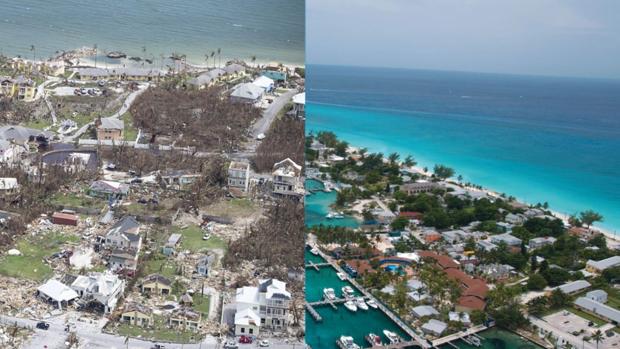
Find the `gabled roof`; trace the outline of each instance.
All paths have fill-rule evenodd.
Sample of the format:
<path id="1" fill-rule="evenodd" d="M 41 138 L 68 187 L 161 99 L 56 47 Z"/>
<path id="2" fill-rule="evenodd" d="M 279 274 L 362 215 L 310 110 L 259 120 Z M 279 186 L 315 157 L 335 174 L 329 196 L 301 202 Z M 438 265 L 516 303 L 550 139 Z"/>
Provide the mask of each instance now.
<path id="1" fill-rule="evenodd" d="M 101 123 L 100 128 L 107 129 L 116 129 L 123 130 L 124 128 L 124 121 L 118 118 L 109 117 L 107 118 L 101 118 Z"/>
<path id="2" fill-rule="evenodd" d="M 264 93 L 264 89 L 258 86 L 251 83 L 243 83 L 236 86 L 231 94 L 232 97 L 248 99 L 252 100 L 256 100 L 260 98 Z"/>
<path id="3" fill-rule="evenodd" d="M 260 316 L 250 308 L 247 308 L 236 312 L 234 320 L 235 325 L 246 326 L 250 325 L 259 326 L 260 324 Z"/>
<path id="4" fill-rule="evenodd" d="M 245 71 L 245 67 L 239 64 L 235 63 L 234 63 L 224 67 L 223 69 L 226 73 L 230 74 L 242 71 Z"/>
<path id="5" fill-rule="evenodd" d="M 0 127 L 0 139 L 8 141 L 14 141 L 20 143 L 24 143 L 28 141 L 32 138 L 42 137 L 45 138 L 51 138 L 53 135 L 53 133 L 46 131 L 42 131 L 21 126 L 17 125 L 8 125 Z"/>
<path id="6" fill-rule="evenodd" d="M 263 89 L 267 89 L 272 87 L 273 86 L 275 82 L 271 78 L 261 75 L 252 82 L 254 85 L 259 87 Z"/>
<path id="7" fill-rule="evenodd" d="M 102 180 L 98 180 L 93 182 L 89 188 L 91 190 L 99 192 L 117 193 L 121 193 L 125 194 L 129 191 L 129 185 L 118 182 Z"/>
<path id="8" fill-rule="evenodd" d="M 134 242 L 139 240 L 140 236 L 137 232 L 141 224 L 132 216 L 125 216 L 112 226 L 106 235 L 117 234 L 121 234 L 125 236 L 128 240 Z"/>
<path id="9" fill-rule="evenodd" d="M 259 291 L 262 293 L 266 293 L 266 298 L 269 299 L 273 298 L 290 299 L 291 297 L 290 292 L 286 291 L 286 283 L 283 282 L 276 279 L 268 279 L 266 280 L 259 280 Z"/>
<path id="10" fill-rule="evenodd" d="M 52 279 L 37 288 L 38 291 L 43 294 L 51 298 L 56 301 L 69 301 L 78 297 L 78 294 L 74 290 L 60 282 L 56 280 Z"/>
<path id="11" fill-rule="evenodd" d="M 171 280 L 159 274 L 153 274 L 149 275 L 143 279 L 142 284 L 148 283 L 151 282 L 155 282 L 163 284 L 169 286 L 172 284 Z"/>

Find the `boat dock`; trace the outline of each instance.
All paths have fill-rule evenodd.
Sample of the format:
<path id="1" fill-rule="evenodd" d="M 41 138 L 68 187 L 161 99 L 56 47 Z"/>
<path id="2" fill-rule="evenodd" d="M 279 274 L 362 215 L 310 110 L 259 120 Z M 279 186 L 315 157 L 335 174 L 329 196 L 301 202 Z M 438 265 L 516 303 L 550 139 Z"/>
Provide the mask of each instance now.
<path id="1" fill-rule="evenodd" d="M 483 325 L 479 325 L 471 328 L 467 330 L 462 332 L 458 332 L 432 341 L 432 347 L 438 347 L 445 344 L 449 344 L 454 347 L 457 347 L 450 342 L 460 339 L 471 345 L 465 337 L 474 336 L 481 340 L 485 339 L 477 335 L 476 333 L 486 330 L 488 327 Z"/>
<path id="2" fill-rule="evenodd" d="M 375 300 L 379 309 L 403 330 L 408 335 L 414 340 L 392 344 L 380 347 L 383 348 L 391 348 L 396 349 L 401 348 L 405 348 L 409 346 L 418 346 L 424 349 L 429 349 L 433 346 L 429 342 L 418 334 L 406 324 L 388 308 L 382 303 L 376 300 L 375 297 L 352 278 L 348 277 L 348 274 L 341 269 L 340 266 L 335 263 L 330 263 L 330 258 L 321 251 L 318 253 L 338 272 L 344 273 L 347 277 L 346 280 L 350 282 L 363 296 L 366 300 L 371 299 Z M 332 301 L 322 301 L 309 303 L 314 306 L 329 304 L 335 309 L 336 307 L 335 303 L 340 303 L 346 301 L 346 299 L 339 299 Z"/>
<path id="3" fill-rule="evenodd" d="M 321 316 L 311 304 L 307 303 L 306 302 L 305 307 L 306 309 L 312 317 L 313 317 L 315 321 L 320 322 L 322 321 L 322 317 Z"/>
<path id="4" fill-rule="evenodd" d="M 330 266 L 330 263 L 325 262 L 323 263 L 315 263 L 311 261 L 309 261 L 306 265 L 305 263 L 305 268 L 314 268 L 318 272 L 320 267 Z"/>
<path id="5" fill-rule="evenodd" d="M 379 346 L 374 346 L 367 348 L 370 349 L 398 349 L 411 347 L 421 345 L 416 341 L 404 341 L 400 342 L 391 344 L 386 344 Z"/>

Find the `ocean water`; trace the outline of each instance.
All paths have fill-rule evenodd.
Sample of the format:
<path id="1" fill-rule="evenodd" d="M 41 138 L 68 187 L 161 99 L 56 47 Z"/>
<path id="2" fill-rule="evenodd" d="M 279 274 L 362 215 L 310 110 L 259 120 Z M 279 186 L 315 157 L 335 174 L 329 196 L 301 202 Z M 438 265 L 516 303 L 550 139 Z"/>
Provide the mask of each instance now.
<path id="1" fill-rule="evenodd" d="M 600 226 L 613 230 L 620 229 L 620 80 L 563 78 L 389 69 L 322 66 L 312 65 L 308 67 L 308 81 L 307 132 L 332 131 L 352 144 L 387 154 L 393 152 L 413 155 L 421 165 L 431 167 L 438 163 L 453 167 L 464 179 L 513 196 L 530 203 L 548 202 L 555 211 L 569 214 L 592 208 L 604 215 L 606 221 Z"/>
<path id="2" fill-rule="evenodd" d="M 95 1 L 59 0 L 23 0 L 19 1 L 4 1 L 0 7 L 0 49 L 4 54 L 31 57 L 30 45 L 35 45 L 37 57 L 48 57 L 59 51 L 97 44 L 100 51 L 108 52 L 118 50 L 125 52 L 129 55 L 151 57 L 158 61 L 161 54 L 168 56 L 173 52 L 186 54 L 189 62 L 205 64 L 204 55 L 221 48 L 222 62 L 226 58 L 247 59 L 254 55 L 259 62 L 276 61 L 286 63 L 303 64 L 304 60 L 305 11 L 304 0 L 177 0 L 173 1 L 157 0 L 117 0 Z M 142 51 L 142 46 L 146 47 L 146 55 Z"/>

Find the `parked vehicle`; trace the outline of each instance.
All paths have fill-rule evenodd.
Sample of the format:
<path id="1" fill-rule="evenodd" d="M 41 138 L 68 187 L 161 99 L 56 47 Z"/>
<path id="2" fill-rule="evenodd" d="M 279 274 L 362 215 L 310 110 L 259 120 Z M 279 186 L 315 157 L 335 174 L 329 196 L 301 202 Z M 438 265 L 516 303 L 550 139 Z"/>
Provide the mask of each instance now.
<path id="1" fill-rule="evenodd" d="M 259 343 L 259 347 L 269 347 L 270 345 L 269 341 L 267 340 L 261 340 Z"/>
<path id="2" fill-rule="evenodd" d="M 252 343 L 252 338 L 248 336 L 242 335 L 239 339 L 239 343 L 245 344 L 249 344 Z"/>
<path id="3" fill-rule="evenodd" d="M 238 344 L 233 340 L 228 340 L 224 345 L 224 349 L 238 349 Z"/>
<path id="4" fill-rule="evenodd" d="M 37 329 L 48 330 L 50 325 L 48 323 L 41 321 L 37 323 L 36 326 Z"/>

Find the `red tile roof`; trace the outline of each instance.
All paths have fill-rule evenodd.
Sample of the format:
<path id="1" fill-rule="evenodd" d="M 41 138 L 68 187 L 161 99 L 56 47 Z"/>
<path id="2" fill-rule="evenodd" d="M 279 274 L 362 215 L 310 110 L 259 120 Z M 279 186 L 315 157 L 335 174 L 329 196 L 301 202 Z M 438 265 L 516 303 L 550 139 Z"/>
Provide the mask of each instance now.
<path id="1" fill-rule="evenodd" d="M 436 263 L 444 269 L 453 268 L 459 268 L 459 264 L 450 257 L 445 255 L 440 255 L 435 252 L 431 251 L 419 251 L 418 254 L 423 258 L 430 258 L 434 259 Z"/>

